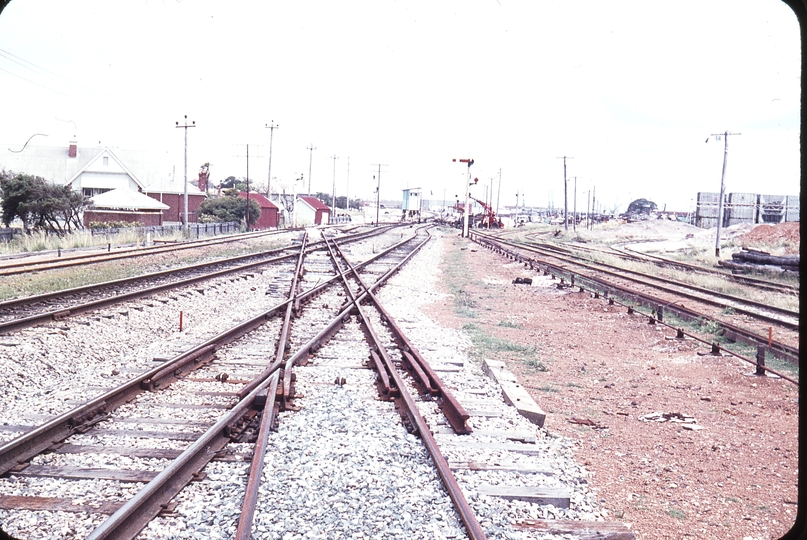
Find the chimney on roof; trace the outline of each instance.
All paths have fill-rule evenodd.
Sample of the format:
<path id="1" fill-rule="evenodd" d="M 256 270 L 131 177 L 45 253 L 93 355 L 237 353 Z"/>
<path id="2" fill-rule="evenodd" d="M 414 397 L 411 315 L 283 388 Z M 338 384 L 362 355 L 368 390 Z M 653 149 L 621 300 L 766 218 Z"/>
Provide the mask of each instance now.
<path id="1" fill-rule="evenodd" d="M 77 157 L 77 141 L 73 140 L 69 141 L 68 155 L 71 159 Z"/>

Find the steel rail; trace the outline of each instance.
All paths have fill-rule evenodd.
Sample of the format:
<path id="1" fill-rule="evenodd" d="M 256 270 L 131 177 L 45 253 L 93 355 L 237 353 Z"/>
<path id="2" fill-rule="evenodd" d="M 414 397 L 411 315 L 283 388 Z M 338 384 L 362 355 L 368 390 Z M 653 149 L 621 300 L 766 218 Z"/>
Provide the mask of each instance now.
<path id="1" fill-rule="evenodd" d="M 279 372 L 275 372 L 271 377 L 270 383 L 263 411 L 248 478 L 243 499 L 235 536 L 236 540 L 249 540 L 251 536 L 251 529 L 255 510 L 257 503 L 261 476 L 263 469 L 263 461 L 268 443 L 268 438 L 275 412 L 276 395 L 279 379 Z M 302 242 L 303 247 L 300 253 L 289 292 L 288 301 L 284 318 L 276 348 L 275 362 L 279 364 L 282 360 L 288 345 L 291 316 L 295 298 L 297 296 L 303 261 L 306 253 L 305 247 L 308 237 L 306 232 Z"/>
<path id="2" fill-rule="evenodd" d="M 229 427 L 237 422 L 250 408 L 260 393 L 271 385 L 272 379 L 267 379 L 241 400 L 181 454 L 142 489 L 88 535 L 86 540 L 117 539 L 133 539 L 162 509 L 165 502 L 170 500 L 190 482 L 193 478 L 230 440 L 227 433 Z"/>
<path id="3" fill-rule="evenodd" d="M 123 285 L 141 280 L 154 279 L 182 272 L 203 269 L 214 265 L 234 263 L 256 257 L 265 256 L 298 248 L 299 244 L 292 243 L 288 246 L 249 254 L 219 259 L 208 262 L 193 264 L 162 271 L 154 272 L 131 277 L 108 281 L 41 294 L 0 301 L 0 309 L 30 304 L 60 297 L 66 295 L 86 292 Z M 349 241 L 356 241 L 388 231 L 390 226 L 381 231 L 373 230 L 344 237 Z M 324 242 L 318 241 L 311 245 L 316 246 Z"/>
<path id="4" fill-rule="evenodd" d="M 273 427 L 277 407 L 275 399 L 279 380 L 279 373 L 277 370 L 270 378 L 266 398 L 261 417 L 259 430 L 252 458 L 243 502 L 235 535 L 235 540 L 249 540 L 253 537 L 251 529 L 257 504 L 260 482 L 262 475 L 264 460 L 267 451 L 269 434 Z"/>
<path id="5" fill-rule="evenodd" d="M 45 293 L 0 301 L 0 310 L 19 306 L 23 306 L 54 299 L 73 294 L 87 293 L 143 281 L 160 278 L 183 272 L 194 271 L 221 264 L 237 263 L 241 261 L 288 251 L 296 246 L 292 246 L 228 258 L 218 259 L 209 262 L 193 264 L 171 269 L 154 272 L 87 285 Z"/>
<path id="6" fill-rule="evenodd" d="M 448 420 L 455 432 L 459 434 L 469 434 L 473 430 L 466 424 L 470 416 L 453 394 L 443 382 L 410 340 L 406 337 L 403 331 L 369 288 L 341 251 L 338 245 L 334 242 L 337 251 L 353 274 L 358 283 L 367 291 L 367 295 L 381 315 L 382 320 L 386 323 L 402 353 L 403 362 L 404 366 L 414 373 L 424 392 L 436 397 L 438 405 Z M 430 238 L 416 248 L 418 251 Z M 354 298 L 353 303 L 358 306 Z"/>
<path id="7" fill-rule="evenodd" d="M 629 313 L 636 313 L 648 319 L 651 324 L 658 324 L 677 331 L 676 339 L 681 339 L 688 337 L 698 342 L 712 347 L 712 352 L 709 354 L 719 355 L 723 351 L 731 356 L 743 361 L 754 365 L 758 368 L 771 373 L 798 386 L 800 382 L 780 372 L 751 359 L 725 348 L 714 342 L 711 342 L 689 332 L 685 332 L 683 329 L 667 323 L 662 320 L 657 318 L 657 315 L 638 312 L 631 305 L 615 300 L 612 298 L 608 298 L 610 304 L 616 304 L 621 306 L 627 308 Z"/>
<path id="8" fill-rule="evenodd" d="M 719 271 L 691 264 L 673 260 L 659 255 L 644 253 L 633 249 L 628 245 L 624 245 L 624 251 L 619 247 L 611 246 L 611 248 L 620 253 L 625 253 L 625 251 L 629 251 L 650 259 L 656 264 L 662 266 L 668 265 L 677 266 L 694 271 L 720 276 L 735 281 L 774 291 L 790 291 L 798 293 L 801 287 L 791 285 L 784 283 L 778 283 L 758 278 Z"/>
<path id="9" fill-rule="evenodd" d="M 96 422 L 103 419 L 107 413 L 116 407 L 131 400 L 139 393 L 162 386 L 175 379 L 177 366 L 187 366 L 192 360 L 196 365 L 210 359 L 217 348 L 227 344 L 262 324 L 285 308 L 291 300 L 287 299 L 263 312 L 224 331 L 213 337 L 182 352 L 158 366 L 89 401 L 62 414 L 12 440 L 0 445 L 0 476 L 50 447 L 53 443 L 64 439 L 75 433 L 89 422 Z M 306 291 L 298 296 L 298 300 L 307 302 L 315 297 L 339 277 L 333 277 L 320 285 Z M 369 264 L 406 242 L 401 242 L 361 264 Z M 254 380 L 250 391 L 258 384 Z M 272 374 L 264 372 L 265 376 L 260 381 Z"/>
<path id="10" fill-rule="evenodd" d="M 68 316 L 93 310 L 127 300 L 148 296 L 162 291 L 189 285 L 210 279 L 293 258 L 297 254 L 290 254 L 238 266 L 151 287 L 137 291 L 115 295 L 85 303 L 49 311 L 26 317 L 0 323 L 0 334 L 28 327 L 52 320 L 60 320 Z M 231 263 L 289 250 L 287 247 L 254 254 L 244 255 L 226 259 L 221 259 L 211 262 L 185 266 L 180 268 L 132 277 L 114 281 L 39 295 L 0 303 L 0 308 L 56 298 L 66 295 L 89 291 L 100 287 L 105 288 L 158 278 L 179 272 L 199 270 L 215 265 Z M 348 242 L 358 241 L 380 232 L 371 231 L 372 234 L 366 233 L 349 237 Z M 315 246 L 323 242 L 318 242 L 309 247 L 313 252 Z"/>
<path id="11" fill-rule="evenodd" d="M 214 239 L 140 248 L 129 248 L 118 251 L 114 254 L 106 253 L 81 254 L 63 258 L 59 260 L 35 261 L 6 264 L 0 264 L 0 276 L 5 276 L 31 272 L 37 272 L 74 266 L 84 265 L 157 254 L 174 251 L 204 247 L 265 236 L 279 234 L 276 230 L 271 232 L 251 233 L 247 235 L 230 235 Z M 100 260 L 86 260 L 86 259 L 98 258 Z"/>
<path id="12" fill-rule="evenodd" d="M 110 538 L 125 540 L 133 539 L 161 509 L 163 504 L 175 496 L 192 478 L 229 440 L 224 434 L 227 427 L 235 423 L 255 401 L 257 397 L 277 379 L 282 360 L 276 360 L 263 372 L 238 393 L 239 403 L 141 490 L 89 535 L 87 540 L 100 540 Z M 340 329 L 349 316 L 351 307 L 342 311 L 314 336 L 292 355 L 286 363 L 287 369 L 310 356 Z M 271 394 L 267 392 L 266 404 L 273 403 Z M 447 462 L 443 459 L 444 467 L 450 472 Z M 421 418 L 421 429 L 425 428 L 425 421 Z M 414 401 L 409 396 L 410 403 L 414 406 Z M 291 299 L 287 299 L 284 304 L 291 303 Z M 474 537 L 481 539 L 485 536 Z"/>
<path id="13" fill-rule="evenodd" d="M 799 287 L 735 274 L 701 266 L 631 249 L 627 243 L 613 244 L 607 249 L 602 249 L 573 242 L 568 243 L 569 249 L 554 244 L 531 239 L 530 243 L 539 247 L 560 251 L 571 255 L 574 250 L 613 256 L 626 260 L 655 265 L 659 267 L 672 267 L 680 270 L 719 277 L 731 281 L 764 289 L 782 293 L 799 291 Z M 630 244 L 641 243 L 632 240 Z"/>
<path id="14" fill-rule="evenodd" d="M 637 283 L 683 297 L 715 306 L 726 308 L 726 304 L 711 299 L 666 287 L 662 285 L 654 284 L 641 279 L 622 276 L 620 273 L 632 274 L 689 289 L 720 298 L 787 316 L 798 320 L 799 316 L 798 312 L 764 304 L 731 295 L 676 281 L 671 279 L 658 277 L 638 271 L 627 269 L 601 262 L 595 263 L 601 266 L 618 270 L 618 272 L 611 271 L 596 267 L 577 260 L 566 258 L 557 254 L 547 254 L 536 247 L 524 245 L 518 245 L 502 240 L 497 240 L 480 233 L 473 233 L 490 241 L 496 241 L 504 243 L 516 248 L 534 252 L 543 255 L 548 255 L 589 270 L 624 279 L 628 279 Z M 769 322 L 779 324 L 793 330 L 799 330 L 799 324 L 783 320 L 736 306 L 730 306 L 736 311 Z"/>
<path id="15" fill-rule="evenodd" d="M 406 388 L 399 372 L 390 361 L 384 363 L 399 392 L 398 401 L 404 405 L 406 414 L 412 428 L 419 434 L 425 445 L 469 536 L 473 540 L 482 540 L 486 537 L 473 511 L 467 501 L 436 441 L 412 396 Z M 383 358 L 390 358 L 382 341 L 377 334 L 361 305 L 359 297 L 353 294 L 345 277 L 344 282 L 345 288 L 351 298 L 351 302 L 358 314 L 360 323 L 372 348 L 372 352 L 380 353 Z M 373 294 L 337 247 L 337 250 L 373 303 L 390 328 L 398 341 L 402 338 L 403 342 L 411 344 Z M 338 262 L 335 255 L 331 252 L 335 265 L 338 269 Z M 431 239 L 427 238 L 425 242 L 418 245 L 415 252 Z M 441 406 L 446 417 L 451 420 L 445 409 Z M 444 389 L 440 381 L 440 390 Z M 465 412 L 465 420 L 469 416 Z M 415 351 L 413 346 L 409 351 Z"/>
<path id="16" fill-rule="evenodd" d="M 547 273 L 567 274 L 574 285 L 574 276 L 594 284 L 600 287 L 592 287 L 592 291 L 597 294 L 601 292 L 616 291 L 638 303 L 642 303 L 655 309 L 660 306 L 684 319 L 700 321 L 705 320 L 715 322 L 733 335 L 753 345 L 768 344 L 768 339 L 753 332 L 749 331 L 727 322 L 716 320 L 683 306 L 668 302 L 644 293 L 639 293 L 623 287 L 609 283 L 599 278 L 588 276 L 583 276 L 565 268 L 543 261 L 539 261 L 508 250 L 500 246 L 496 246 L 494 242 L 477 242 L 482 246 L 499 251 L 509 257 L 520 262 L 527 261 L 530 266 L 545 267 Z M 786 359 L 792 362 L 799 363 L 799 349 L 771 340 L 770 350 L 780 353 Z"/>

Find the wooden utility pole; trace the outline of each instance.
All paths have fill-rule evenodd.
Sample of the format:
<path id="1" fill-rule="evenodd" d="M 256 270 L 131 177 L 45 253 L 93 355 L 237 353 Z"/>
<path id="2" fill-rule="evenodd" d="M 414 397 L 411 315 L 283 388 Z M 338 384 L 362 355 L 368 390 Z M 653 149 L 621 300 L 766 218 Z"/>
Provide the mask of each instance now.
<path id="1" fill-rule="evenodd" d="M 499 180 L 497 196 L 496 211 L 497 217 L 499 213 L 499 212 L 500 190 L 501 192 L 501 167 L 499 170 Z"/>
<path id="2" fill-rule="evenodd" d="M 246 144 L 246 195 L 246 208 L 245 212 L 246 226 L 248 232 L 250 227 L 249 218 L 249 211 L 250 191 L 249 168 L 249 144 Z M 252 156 L 255 157 L 263 157 L 261 156 Z M 236 157 L 242 157 L 241 155 Z"/>
<path id="3" fill-rule="evenodd" d="M 188 196 L 187 187 L 188 183 L 187 176 L 187 129 L 189 128 L 196 127 L 194 120 L 191 125 L 187 124 L 187 115 L 184 115 L 184 125 L 180 125 L 176 121 L 176 128 L 184 128 L 185 132 L 184 168 L 184 187 L 183 210 L 183 236 L 187 237 L 189 232 L 188 223 Z"/>
<path id="4" fill-rule="evenodd" d="M 380 210 L 380 189 L 381 167 L 384 166 L 388 166 L 385 164 L 371 164 L 378 167 L 377 178 L 377 187 L 376 191 L 377 195 L 377 213 L 375 226 L 377 227 L 379 226 Z"/>
<path id="5" fill-rule="evenodd" d="M 573 207 L 573 230 L 576 231 L 576 223 L 577 219 L 576 210 L 576 192 L 577 182 L 577 178 L 575 175 L 574 180 L 574 186 Z"/>
<path id="6" fill-rule="evenodd" d="M 313 152 L 316 148 L 317 147 L 313 147 L 313 142 L 310 146 L 306 148 L 310 150 L 309 171 L 308 187 L 308 191 L 307 195 L 311 196 L 311 180 L 312 162 Z"/>
<path id="7" fill-rule="evenodd" d="M 270 144 L 269 155 L 268 170 L 267 193 L 267 197 L 271 202 L 271 177 L 272 155 L 272 151 L 273 133 L 274 129 L 279 129 L 279 125 L 275 125 L 272 119 L 271 124 L 264 126 L 270 130 Z"/>
<path id="8" fill-rule="evenodd" d="M 724 194 L 725 188 L 724 183 L 727 160 L 728 138 L 729 135 L 742 135 L 739 133 L 730 133 L 727 131 L 721 134 L 712 134 L 711 136 L 716 138 L 719 142 L 722 136 L 724 139 L 724 156 L 722 170 L 720 190 L 718 205 L 717 228 L 715 250 L 715 255 L 718 259 L 720 256 L 720 242 L 721 230 L 723 219 Z"/>
<path id="9" fill-rule="evenodd" d="M 556 159 L 563 159 L 564 173 L 564 227 L 566 232 L 568 232 L 568 204 L 567 189 L 566 166 L 566 159 L 575 159 L 572 157 L 563 156 Z"/>
<path id="10" fill-rule="evenodd" d="M 336 161 L 339 157 L 334 154 L 331 158 L 334 160 L 333 171 L 332 197 L 332 208 L 331 223 L 335 223 L 336 215 L 336 210 L 335 187 L 335 173 Z"/>

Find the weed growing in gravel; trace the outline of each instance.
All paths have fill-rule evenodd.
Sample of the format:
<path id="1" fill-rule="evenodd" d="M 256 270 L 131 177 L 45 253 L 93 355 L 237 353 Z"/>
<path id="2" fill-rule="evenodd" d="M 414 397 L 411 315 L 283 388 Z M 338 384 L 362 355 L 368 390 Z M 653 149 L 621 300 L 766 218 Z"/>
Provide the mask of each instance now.
<path id="1" fill-rule="evenodd" d="M 538 353 L 538 348 L 533 345 L 526 345 L 499 338 L 485 333 L 480 327 L 473 323 L 466 323 L 462 328 L 469 336 L 473 344 L 475 356 L 480 358 L 491 357 L 496 357 L 504 354 L 519 357 L 527 365 L 541 371 L 547 371 L 546 367 L 534 356 Z"/>
<path id="2" fill-rule="evenodd" d="M 529 359 L 523 361 L 524 364 L 536 371 L 546 372 L 549 369 L 542 362 L 536 359 Z"/>
<path id="3" fill-rule="evenodd" d="M 570 382 L 566 384 L 567 387 L 582 388 L 584 388 L 584 386 L 580 384 L 574 382 Z"/>
<path id="4" fill-rule="evenodd" d="M 94 268 L 92 272 L 84 270 L 67 269 L 51 273 L 35 273 L 24 275 L 5 277 L 0 285 L 0 300 L 5 300 L 13 298 L 36 295 L 124 278 L 137 275 L 143 272 L 142 267 L 121 264 L 121 265 Z"/>
<path id="5" fill-rule="evenodd" d="M 674 326 L 690 330 L 696 333 L 700 333 L 707 332 L 714 335 L 713 341 L 723 344 L 730 344 L 731 346 L 727 348 L 733 352 L 746 358 L 755 359 L 757 351 L 755 346 L 739 342 L 735 342 L 721 335 L 717 335 L 721 330 L 719 324 L 714 321 L 695 323 L 681 319 L 672 314 L 665 316 L 665 322 Z M 776 371 L 797 379 L 799 375 L 799 366 L 788 361 L 777 357 L 774 352 L 768 351 L 766 354 L 765 362 L 767 366 Z M 754 366 L 750 363 L 748 367 L 752 368 Z"/>
<path id="6" fill-rule="evenodd" d="M 469 293 L 462 288 L 467 281 L 466 272 L 466 265 L 467 265 L 465 253 L 461 250 L 455 250 L 446 257 L 445 273 L 448 278 L 446 282 L 450 292 L 453 296 L 455 309 L 460 316 L 468 318 L 475 318 L 476 316 L 472 309 L 478 306 L 477 304 Z"/>
<path id="7" fill-rule="evenodd" d="M 520 328 L 522 327 L 518 324 L 510 321 L 505 320 L 498 323 L 498 326 L 502 327 L 511 328 Z"/>
<path id="8" fill-rule="evenodd" d="M 674 508 L 669 508 L 668 507 L 667 512 L 671 517 L 678 519 L 686 519 L 686 514 L 682 511 L 678 509 Z"/>

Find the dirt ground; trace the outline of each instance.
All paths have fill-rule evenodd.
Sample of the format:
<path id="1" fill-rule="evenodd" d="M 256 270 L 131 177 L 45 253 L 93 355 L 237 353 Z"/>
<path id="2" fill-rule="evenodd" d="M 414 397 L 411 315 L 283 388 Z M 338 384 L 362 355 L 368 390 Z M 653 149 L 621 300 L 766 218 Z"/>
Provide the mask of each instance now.
<path id="1" fill-rule="evenodd" d="M 797 512 L 798 436 L 798 387 L 782 379 L 753 376 L 753 366 L 732 358 L 697 355 L 702 349 L 696 342 L 667 339 L 676 333 L 585 293 L 558 290 L 552 281 L 453 234 L 445 238 L 445 291 L 454 296 L 434 308 L 431 315 L 442 324 L 460 329 L 471 325 L 488 336 L 521 346 L 522 351 L 477 347 L 478 355 L 504 360 L 548 415 L 545 426 L 548 432 L 576 439 L 576 457 L 592 474 L 590 482 L 611 518 L 629 524 L 641 540 L 694 538 L 703 539 L 778 539 L 792 527 Z M 643 421 L 641 417 L 655 413 L 673 413 L 672 418 L 693 417 L 695 424 L 672 421 Z M 532 286 L 511 284 L 515 277 L 532 277 Z M 461 266 L 462 271 L 450 270 L 450 264 Z M 460 296 L 464 307 L 457 308 Z"/>

